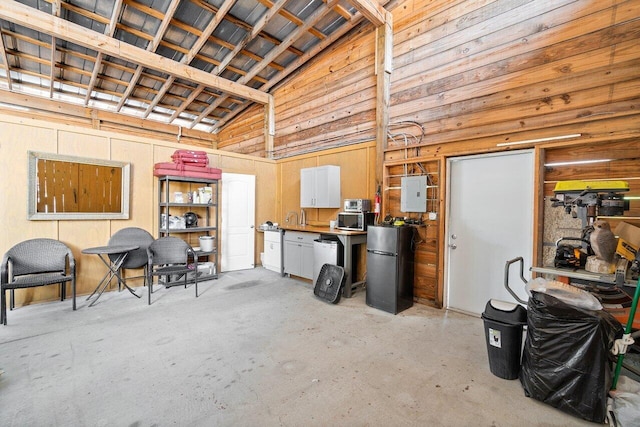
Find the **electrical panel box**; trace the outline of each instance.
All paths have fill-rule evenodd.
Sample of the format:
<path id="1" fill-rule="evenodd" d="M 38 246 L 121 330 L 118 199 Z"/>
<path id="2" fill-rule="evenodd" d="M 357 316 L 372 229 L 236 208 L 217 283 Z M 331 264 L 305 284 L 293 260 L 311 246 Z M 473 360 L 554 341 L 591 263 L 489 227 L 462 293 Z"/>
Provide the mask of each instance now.
<path id="1" fill-rule="evenodd" d="M 402 177 L 401 180 L 401 212 L 426 212 L 426 203 L 427 199 L 426 195 L 427 179 L 427 175 L 420 176 Z"/>

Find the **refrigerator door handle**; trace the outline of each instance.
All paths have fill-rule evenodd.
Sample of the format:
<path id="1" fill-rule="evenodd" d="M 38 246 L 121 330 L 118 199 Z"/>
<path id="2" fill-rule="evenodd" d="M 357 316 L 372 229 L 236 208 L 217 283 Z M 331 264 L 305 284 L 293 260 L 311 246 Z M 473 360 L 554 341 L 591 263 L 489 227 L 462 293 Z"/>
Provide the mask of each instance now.
<path id="1" fill-rule="evenodd" d="M 386 256 L 396 256 L 396 254 L 394 253 L 382 251 L 370 249 L 367 249 L 367 252 L 374 254 Z"/>

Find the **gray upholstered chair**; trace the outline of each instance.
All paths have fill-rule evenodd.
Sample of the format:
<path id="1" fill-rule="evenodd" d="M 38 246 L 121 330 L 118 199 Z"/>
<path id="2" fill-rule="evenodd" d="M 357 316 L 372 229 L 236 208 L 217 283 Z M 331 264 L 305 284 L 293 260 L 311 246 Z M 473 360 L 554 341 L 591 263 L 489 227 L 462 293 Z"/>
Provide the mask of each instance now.
<path id="1" fill-rule="evenodd" d="M 0 321 L 3 325 L 7 325 L 6 300 L 6 291 L 10 290 L 10 309 L 14 308 L 15 304 L 14 297 L 14 290 L 55 284 L 60 284 L 61 302 L 66 298 L 66 283 L 70 282 L 73 295 L 73 310 L 76 310 L 76 277 L 75 260 L 71 251 L 65 244 L 55 239 L 37 238 L 18 243 L 5 253 L 0 268 L 0 300 Z"/>
<path id="2" fill-rule="evenodd" d="M 182 278 L 186 289 L 189 278 L 193 277 L 196 297 L 198 296 L 197 277 L 197 257 L 190 245 L 180 238 L 168 236 L 160 238 L 151 243 L 147 249 L 148 261 L 147 270 L 148 300 L 148 304 L 151 304 L 151 295 L 153 291 L 153 276 L 165 277 L 163 282 L 166 287 L 174 286 Z M 189 265 L 189 259 L 193 260 L 193 265 Z"/>
<path id="3" fill-rule="evenodd" d="M 145 230 L 137 227 L 128 227 L 118 231 L 109 239 L 108 246 L 121 245 L 136 245 L 140 248 L 129 252 L 120 269 L 135 269 L 144 268 L 144 284 L 146 285 L 147 276 L 146 271 L 148 258 L 147 257 L 147 249 L 154 240 L 153 236 Z M 115 262 L 116 255 L 110 255 L 111 262 Z"/>

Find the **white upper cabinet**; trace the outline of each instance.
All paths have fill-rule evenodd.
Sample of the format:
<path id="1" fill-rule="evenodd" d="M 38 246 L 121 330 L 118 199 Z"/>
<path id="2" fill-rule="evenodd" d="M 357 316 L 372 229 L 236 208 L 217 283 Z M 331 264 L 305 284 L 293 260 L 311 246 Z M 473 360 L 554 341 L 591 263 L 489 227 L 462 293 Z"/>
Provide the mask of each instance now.
<path id="1" fill-rule="evenodd" d="M 302 208 L 337 208 L 341 207 L 340 181 L 340 166 L 326 165 L 312 168 L 304 168 L 300 170 L 301 196 L 300 204 Z"/>

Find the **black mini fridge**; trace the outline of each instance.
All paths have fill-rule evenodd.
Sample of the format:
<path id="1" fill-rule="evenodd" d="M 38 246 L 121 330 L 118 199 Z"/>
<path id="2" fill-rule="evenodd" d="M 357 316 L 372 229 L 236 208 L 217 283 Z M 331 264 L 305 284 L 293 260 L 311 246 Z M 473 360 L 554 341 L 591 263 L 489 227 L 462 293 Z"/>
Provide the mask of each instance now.
<path id="1" fill-rule="evenodd" d="M 367 262 L 366 301 L 367 305 L 391 313 L 396 314 L 412 306 L 413 302 L 414 253 L 412 244 L 414 233 L 414 228 L 410 226 L 369 226 L 367 230 Z"/>

